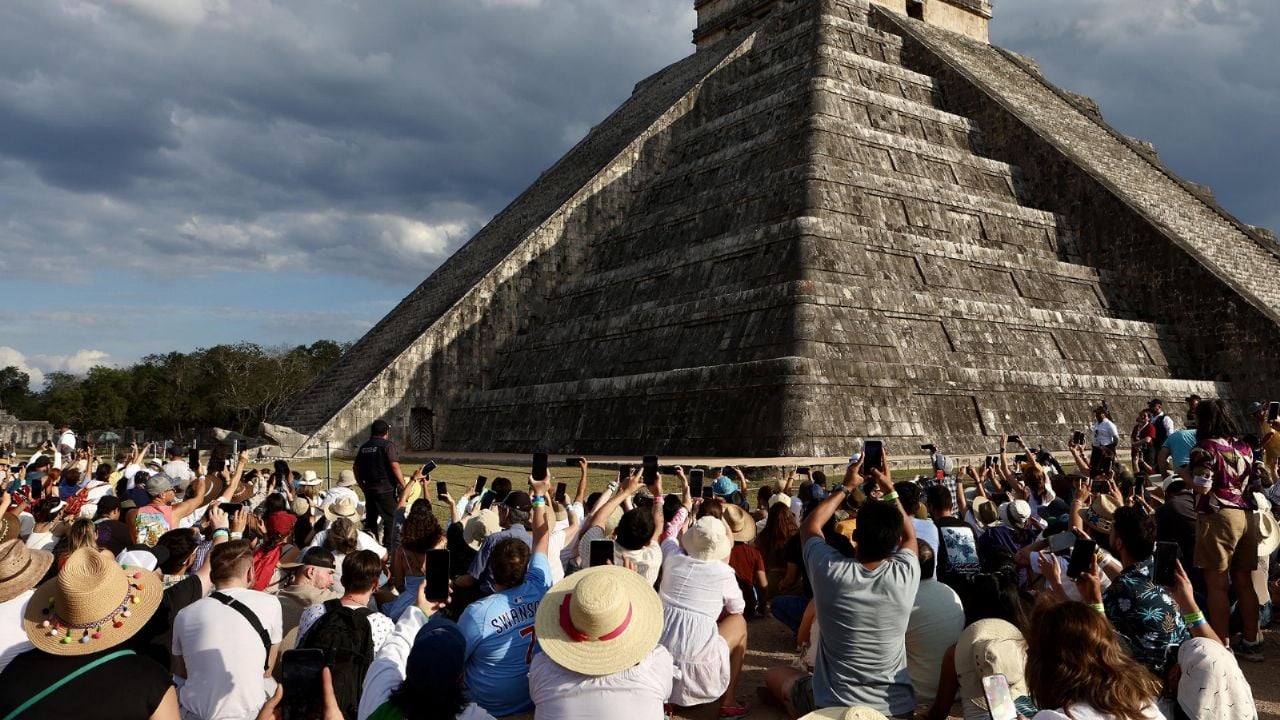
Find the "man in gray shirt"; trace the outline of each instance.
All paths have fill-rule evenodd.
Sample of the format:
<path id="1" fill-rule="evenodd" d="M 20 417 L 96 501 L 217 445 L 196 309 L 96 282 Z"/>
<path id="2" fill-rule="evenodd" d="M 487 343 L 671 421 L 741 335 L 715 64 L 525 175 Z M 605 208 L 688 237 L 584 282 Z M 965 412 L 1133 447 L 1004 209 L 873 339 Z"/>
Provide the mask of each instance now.
<path id="1" fill-rule="evenodd" d="M 920 581 L 917 543 L 913 525 L 896 498 L 886 459 L 884 467 L 869 469 L 869 474 L 885 494 L 883 501 L 870 500 L 859 510 L 854 535 L 857 548 L 855 559 L 847 558 L 824 540 L 823 529 L 859 479 L 861 464 L 850 466 L 841 485 L 807 517 L 801 528 L 804 562 L 813 586 L 819 635 L 814 675 L 791 668 L 771 668 L 766 675 L 766 683 L 772 693 L 785 703 L 794 718 L 820 708 L 864 705 L 897 718 L 912 718 L 917 703 L 907 671 L 905 633 Z"/>

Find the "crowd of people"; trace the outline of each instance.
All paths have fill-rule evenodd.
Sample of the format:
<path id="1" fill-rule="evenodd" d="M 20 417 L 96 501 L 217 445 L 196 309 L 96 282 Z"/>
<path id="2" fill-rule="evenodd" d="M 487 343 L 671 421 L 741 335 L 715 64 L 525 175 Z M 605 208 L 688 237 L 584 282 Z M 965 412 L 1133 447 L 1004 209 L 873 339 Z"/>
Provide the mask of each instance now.
<path id="1" fill-rule="evenodd" d="M 205 466 L 191 467 L 178 447 L 155 459 L 146 445 L 105 460 L 79 444 L 69 429 L 24 462 L 0 466 L 0 686 L 0 720 L 52 717 L 217 720 L 271 718 L 484 720 L 532 711 L 539 720 L 670 717 L 686 707 L 711 705 L 722 719 L 748 716 L 753 702 L 774 704 L 800 718 L 945 718 L 958 707 L 964 718 L 1246 720 L 1258 716 L 1238 661 L 1264 662 L 1261 633 L 1271 620 L 1269 583 L 1280 532 L 1271 510 L 1280 444 L 1275 408 L 1255 402 L 1242 416 L 1221 400 L 1190 398 L 1183 430 L 1154 399 L 1130 435 L 1129 465 L 1118 460 L 1122 436 L 1104 405 L 1096 409 L 1094 427 L 1069 439 L 1069 464 L 1011 434 L 983 461 L 961 466 L 930 445 L 933 473 L 895 482 L 883 453 L 853 454 L 838 480 L 806 467 L 751 487 L 739 468 L 705 471 L 625 469 L 601 492 L 588 492 L 588 459 L 579 458 L 577 488 L 554 489 L 548 476 L 480 481 L 456 499 L 421 469 L 406 474 L 383 421 L 332 486 L 279 460 L 268 470 L 218 450 Z M 776 621 L 796 638 L 795 662 L 769 668 L 756 698 L 739 692 L 750 629 Z"/>

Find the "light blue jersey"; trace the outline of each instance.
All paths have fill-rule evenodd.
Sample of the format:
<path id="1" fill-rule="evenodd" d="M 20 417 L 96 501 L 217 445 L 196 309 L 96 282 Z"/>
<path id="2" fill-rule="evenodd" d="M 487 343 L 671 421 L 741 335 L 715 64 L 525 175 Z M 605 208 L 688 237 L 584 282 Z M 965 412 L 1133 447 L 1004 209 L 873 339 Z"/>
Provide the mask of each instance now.
<path id="1" fill-rule="evenodd" d="M 547 557 L 540 552 L 532 556 L 523 584 L 476 601 L 463 612 L 458 624 L 466 640 L 466 667 L 464 676 L 469 698 L 493 715 L 499 717 L 524 712 L 534 708 L 529 693 L 528 672 L 534 653 L 538 651 L 534 629 L 534 620 L 541 600 L 551 586 L 551 571 Z"/>

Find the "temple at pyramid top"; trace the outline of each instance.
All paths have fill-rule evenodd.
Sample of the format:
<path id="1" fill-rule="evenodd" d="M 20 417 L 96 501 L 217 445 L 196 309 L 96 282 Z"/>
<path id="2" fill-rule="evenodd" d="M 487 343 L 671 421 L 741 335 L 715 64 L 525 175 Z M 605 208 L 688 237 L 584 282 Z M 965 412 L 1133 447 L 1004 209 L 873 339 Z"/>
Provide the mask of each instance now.
<path id="1" fill-rule="evenodd" d="M 631 96 L 408 295 L 266 428 L 289 451 L 326 442 L 339 449 L 365 438 L 372 420 L 385 419 L 402 448 L 421 451 L 846 458 L 858 438 L 881 438 L 891 454 L 917 454 L 923 442 L 960 454 L 991 453 L 1006 433 L 1061 449 L 1073 430 L 1088 428 L 1091 408 L 1105 400 L 1122 426 L 1154 397 L 1176 416 L 1188 394 L 1245 401 L 1280 397 L 1280 258 L 1274 236 L 1236 220 L 1208 191 L 1166 168 L 1152 146 L 1112 129 L 1094 102 L 1052 85 L 1031 60 L 987 43 L 988 6 L 979 0 L 710 0 L 698 3 L 697 51 L 635 85 Z"/>
<path id="2" fill-rule="evenodd" d="M 992 17 L 991 6 L 987 0 L 868 0 L 873 4 L 880 5 L 900 14 L 985 42 L 989 40 L 988 26 Z M 701 49 L 754 23 L 780 6 L 792 0 L 694 0 L 699 24 L 694 32 L 694 43 Z"/>

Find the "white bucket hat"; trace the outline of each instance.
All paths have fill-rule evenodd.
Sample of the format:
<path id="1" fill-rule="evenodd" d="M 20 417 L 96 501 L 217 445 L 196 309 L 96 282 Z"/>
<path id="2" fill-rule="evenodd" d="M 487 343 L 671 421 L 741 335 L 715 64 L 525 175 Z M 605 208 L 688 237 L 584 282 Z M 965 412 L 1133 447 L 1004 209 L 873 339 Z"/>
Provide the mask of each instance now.
<path id="1" fill-rule="evenodd" d="M 725 522 L 713 516 L 704 516 L 693 523 L 681 537 L 680 542 L 687 555 L 695 559 L 709 561 L 726 561 L 732 550 L 732 543 Z"/>

